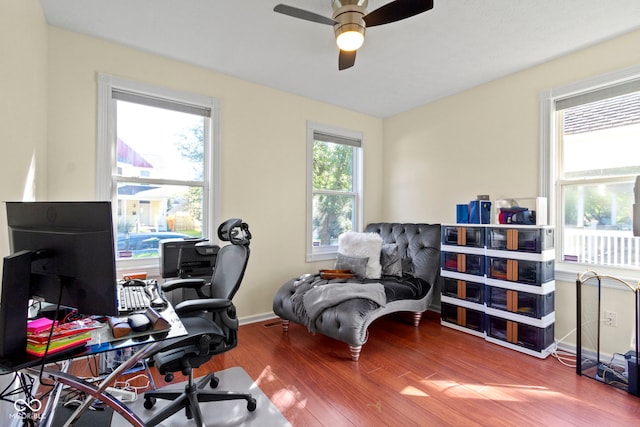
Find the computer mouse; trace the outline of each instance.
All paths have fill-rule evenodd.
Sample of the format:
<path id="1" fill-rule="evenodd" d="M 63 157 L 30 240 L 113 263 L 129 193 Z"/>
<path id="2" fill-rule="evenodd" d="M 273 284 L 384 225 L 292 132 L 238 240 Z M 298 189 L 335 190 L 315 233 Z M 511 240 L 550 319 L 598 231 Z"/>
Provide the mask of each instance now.
<path id="1" fill-rule="evenodd" d="M 151 326 L 151 322 L 149 318 L 145 314 L 141 313 L 138 313 L 129 315 L 127 320 L 130 327 L 132 331 L 137 332 L 141 332 L 147 330 Z"/>

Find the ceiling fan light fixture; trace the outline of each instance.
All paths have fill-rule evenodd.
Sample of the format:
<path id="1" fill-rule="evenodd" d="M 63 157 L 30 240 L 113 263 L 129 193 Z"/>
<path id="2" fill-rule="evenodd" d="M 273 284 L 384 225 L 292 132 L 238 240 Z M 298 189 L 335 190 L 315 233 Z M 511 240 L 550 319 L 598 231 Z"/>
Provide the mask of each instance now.
<path id="1" fill-rule="evenodd" d="M 362 45 L 364 41 L 366 27 L 373 27 L 399 21 L 427 11 L 434 7 L 433 0 L 392 0 L 370 13 L 367 12 L 368 0 L 330 0 L 332 5 L 333 13 L 331 18 L 303 9 L 283 4 L 279 4 L 274 7 L 275 12 L 316 23 L 333 26 L 336 42 L 340 50 L 338 60 L 338 70 L 344 70 L 353 66 L 355 62 L 356 52 Z"/>
<path id="2" fill-rule="evenodd" d="M 346 51 L 354 51 L 360 48 L 364 41 L 364 29 L 360 31 L 352 29 L 351 30 L 347 29 L 340 32 L 336 31 L 336 41 L 337 45 L 341 50 Z"/>
<path id="3" fill-rule="evenodd" d="M 357 4 L 357 2 L 352 2 L 356 4 L 350 4 L 342 5 L 334 11 L 333 18 L 335 21 L 334 30 L 337 44 L 341 51 L 354 51 L 361 47 L 364 41 L 364 38 L 366 25 L 363 18 L 366 12 L 363 6 Z M 334 9 L 339 4 L 334 2 Z"/>

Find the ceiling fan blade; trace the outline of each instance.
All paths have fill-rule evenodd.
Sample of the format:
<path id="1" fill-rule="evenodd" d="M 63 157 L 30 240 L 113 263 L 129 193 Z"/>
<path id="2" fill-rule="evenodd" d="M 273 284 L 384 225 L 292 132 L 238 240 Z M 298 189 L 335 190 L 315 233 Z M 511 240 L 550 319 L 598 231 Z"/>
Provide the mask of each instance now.
<path id="1" fill-rule="evenodd" d="M 273 11 L 297 18 L 309 21 L 333 26 L 337 23 L 331 18 L 326 17 L 309 11 L 286 5 L 283 4 L 279 4 L 274 7 Z"/>
<path id="2" fill-rule="evenodd" d="M 351 67 L 355 64 L 356 50 L 352 51 L 348 51 L 340 50 L 339 57 L 339 64 L 338 68 L 340 71 Z"/>
<path id="3" fill-rule="evenodd" d="M 363 17 L 367 27 L 371 27 L 390 23 L 411 17 L 429 10 L 433 8 L 433 0 L 396 0 L 382 6 Z"/>

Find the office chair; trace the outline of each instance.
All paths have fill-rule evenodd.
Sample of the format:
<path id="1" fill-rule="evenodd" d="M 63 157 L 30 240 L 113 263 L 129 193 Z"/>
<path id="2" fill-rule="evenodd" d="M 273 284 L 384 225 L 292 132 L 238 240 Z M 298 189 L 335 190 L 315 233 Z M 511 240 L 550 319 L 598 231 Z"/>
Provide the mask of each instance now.
<path id="1" fill-rule="evenodd" d="M 243 399 L 247 401 L 247 409 L 253 412 L 256 408 L 256 400 L 250 394 L 225 391 L 203 390 L 208 383 L 212 389 L 218 386 L 219 379 L 212 372 L 194 383 L 193 370 L 210 360 L 212 356 L 231 350 L 237 346 L 237 336 L 238 322 L 232 300 L 240 285 L 248 262 L 250 252 L 249 247 L 251 235 L 247 224 L 236 218 L 225 221 L 218 227 L 219 240 L 231 242 L 219 249 L 210 284 L 204 279 L 180 279 L 163 283 L 164 292 L 186 287 L 196 289 L 199 299 L 182 301 L 175 306 L 175 310 L 188 332 L 188 336 L 175 338 L 164 341 L 157 352 L 153 355 L 151 362 L 169 383 L 173 378 L 173 373 L 179 371 L 189 378 L 184 391 L 159 389 L 146 392 L 144 398 L 144 408 L 151 409 L 158 399 L 174 400 L 145 423 L 146 426 L 154 426 L 184 408 L 188 419 L 193 419 L 199 427 L 204 425 L 199 402 L 207 402 Z"/>

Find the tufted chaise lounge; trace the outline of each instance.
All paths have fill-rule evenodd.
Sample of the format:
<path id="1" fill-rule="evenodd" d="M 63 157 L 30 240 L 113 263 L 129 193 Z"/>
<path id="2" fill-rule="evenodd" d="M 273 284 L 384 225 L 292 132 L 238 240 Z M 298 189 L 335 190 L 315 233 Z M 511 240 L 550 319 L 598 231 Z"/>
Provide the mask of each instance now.
<path id="1" fill-rule="evenodd" d="M 404 311 L 413 312 L 414 326 L 418 327 L 423 312 L 427 310 L 433 298 L 435 286 L 439 277 L 440 263 L 440 224 L 390 223 L 374 223 L 368 225 L 364 231 L 381 234 L 384 244 L 397 244 L 402 262 L 402 277 L 390 276 L 383 276 L 379 279 L 369 279 L 353 278 L 346 281 L 367 282 L 377 282 L 383 284 L 386 297 L 386 304 L 381 306 L 368 299 L 359 298 L 349 299 L 323 310 L 311 326 L 310 330 L 349 344 L 352 360 L 358 361 L 363 344 L 367 341 L 369 325 L 378 318 L 391 313 Z M 296 277 L 286 282 L 276 293 L 273 303 L 273 312 L 280 317 L 284 333 L 288 331 L 289 323 L 293 322 L 304 325 L 305 323 L 293 306 L 292 298 L 301 279 Z M 316 276 L 315 280 L 322 284 L 321 279 Z M 343 279 L 328 282 L 344 282 Z"/>

